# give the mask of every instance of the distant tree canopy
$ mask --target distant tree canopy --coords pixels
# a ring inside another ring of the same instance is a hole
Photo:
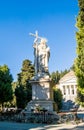
[[[3,108],[4,103],[12,100],[13,99],[13,95],[12,84],[13,79],[11,73],[10,75],[10,71],[7,65],[2,65],[4,66],[0,66],[0,103],[2,106]]]
[[[64,71],[58,72],[60,71],[52,72],[51,74],[51,78],[54,84],[58,84],[60,79],[61,78],[67,73],[70,71],[66,69]]]
[[[74,64],[75,66],[75,73],[77,77],[78,89],[78,94],[77,101],[78,101],[80,105],[84,106],[84,0],[78,0],[79,8],[79,13],[77,17],[76,26],[78,30],[76,33],[77,48],[77,52],[76,50],[77,54],[77,57]]]
[[[15,90],[16,99],[17,107],[20,108],[24,108],[31,99],[32,97],[32,88],[30,82],[29,84],[29,80],[34,76],[34,67],[31,61],[26,59],[26,60],[23,61],[22,66],[21,72],[18,74],[18,77],[17,86]]]
[[[56,84],[59,82],[60,78],[60,74],[57,70],[56,72],[52,72],[51,77],[51,78],[55,85]]]

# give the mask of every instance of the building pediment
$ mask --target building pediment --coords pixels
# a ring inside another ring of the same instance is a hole
[[[65,75],[61,78],[59,82],[60,84],[63,83],[71,83],[75,82],[76,84],[77,80],[77,79],[74,72],[72,71],[71,71]]]
[[[72,77],[74,78],[71,78],[63,80],[60,81],[60,85],[62,83],[76,83],[77,81],[76,77]]]

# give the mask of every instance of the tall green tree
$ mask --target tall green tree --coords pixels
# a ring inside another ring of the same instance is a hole
[[[18,80],[19,86],[20,84],[23,85],[25,87],[27,87],[27,84],[30,79],[34,76],[34,67],[31,61],[27,59],[23,61],[21,71],[18,75]]]
[[[10,105],[12,107],[16,107],[16,100],[15,91],[17,84],[17,82],[12,82],[13,95],[13,99]]]
[[[2,65],[4,66],[0,66],[0,103],[2,106],[3,108],[4,103],[12,100],[13,99],[13,95],[12,84],[13,78],[11,74],[10,75],[10,71],[7,65]]]
[[[62,100],[63,98],[61,90],[57,88],[52,89],[54,90],[54,94],[53,92],[54,96],[54,100],[57,106],[57,111],[59,111],[62,107]]]
[[[76,33],[77,48],[77,55],[74,65],[75,63],[75,72],[77,77],[78,89],[78,94],[77,101],[78,101],[80,105],[84,106],[84,0],[78,0],[79,10],[78,16],[77,17],[76,26],[78,30]]]
[[[17,106],[21,108],[24,108],[29,101],[31,100],[32,96],[32,88],[30,82],[29,84],[29,80],[34,76],[34,67],[31,61],[27,59],[23,61],[22,66],[21,72],[18,74],[18,82],[17,80],[18,84],[15,90],[16,99],[17,105]],[[22,98],[23,95],[24,98]]]
[[[17,86],[15,91],[16,99],[16,103],[18,108],[20,108],[24,109],[26,105],[27,97],[27,93],[24,88],[24,87],[20,85],[21,86]]]

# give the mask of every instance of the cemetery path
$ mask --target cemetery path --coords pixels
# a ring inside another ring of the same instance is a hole
[[[84,123],[80,123],[79,125],[67,124],[58,124],[60,125],[56,124],[49,125],[43,124],[36,124],[26,123],[22,123],[8,122],[0,122],[0,130],[84,130]]]

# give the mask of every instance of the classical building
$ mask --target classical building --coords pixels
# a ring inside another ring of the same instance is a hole
[[[74,102],[75,102],[75,101],[77,94],[77,79],[75,75],[74,71],[71,70],[71,71],[66,74],[60,79],[58,87],[59,87],[62,92],[64,101],[72,100],[70,101]]]

